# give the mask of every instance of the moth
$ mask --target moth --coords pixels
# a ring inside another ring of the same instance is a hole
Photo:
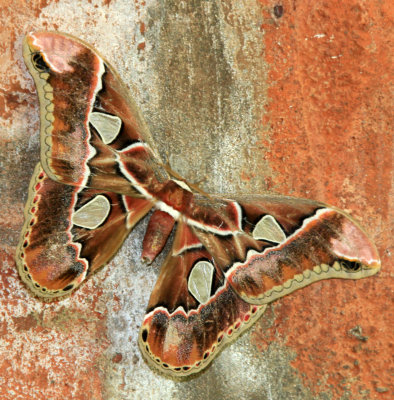
[[[171,247],[161,268],[157,282],[153,289],[139,335],[139,346],[148,362],[162,372],[174,376],[183,376],[199,372],[209,364],[222,347],[252,325],[263,313],[268,303],[318,280],[333,278],[358,279],[373,275],[380,270],[380,261],[376,248],[356,222],[341,210],[310,200],[264,195],[250,195],[225,198],[207,194],[183,180],[162,163],[146,125],[136,105],[115,71],[92,47],[66,34],[40,32],[27,35],[23,47],[24,60],[35,82],[40,102],[40,158],[31,180],[25,212],[25,221],[16,257],[20,277],[36,296],[53,298],[69,294],[115,255],[125,238],[141,219],[147,216],[149,220],[142,245],[142,258],[150,263],[161,253],[168,240],[172,240]]]

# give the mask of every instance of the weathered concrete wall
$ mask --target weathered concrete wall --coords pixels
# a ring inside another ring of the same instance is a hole
[[[393,399],[393,260],[394,209],[392,96],[393,8],[389,1],[371,0],[200,1],[62,0],[54,1],[0,0],[0,210],[0,399],[6,399],[258,399]],[[177,172],[212,192],[273,192],[318,199],[351,211],[377,243],[384,264],[380,275],[364,281],[322,281],[274,303],[253,329],[223,352],[206,372],[186,382],[175,382],[157,375],[143,361],[137,347],[137,333],[161,260],[149,267],[139,262],[143,224],[132,234],[113,261],[67,299],[48,304],[32,297],[18,278],[13,257],[22,223],[24,203],[31,172],[38,159],[38,104],[34,87],[21,58],[21,42],[25,32],[45,29],[69,32],[91,43],[118,69],[143,111],[161,153]]]

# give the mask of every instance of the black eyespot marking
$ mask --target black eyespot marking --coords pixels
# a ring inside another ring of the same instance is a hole
[[[281,18],[283,16],[284,10],[283,6],[281,5],[277,5],[275,6],[274,7],[274,14],[276,18]]]
[[[348,271],[354,272],[358,271],[362,268],[362,264],[361,263],[347,260],[342,260],[341,262],[341,266]]]
[[[64,289],[63,287],[63,291],[67,291],[71,290],[74,286],[75,285],[70,285],[66,286]]]
[[[142,336],[141,334],[143,342],[146,342],[147,340],[148,332],[145,328],[142,332]]]
[[[49,72],[50,70],[50,69],[44,60],[44,59],[41,54],[42,53],[37,52],[32,54],[32,63],[36,69],[40,72]]]
[[[164,363],[161,365],[165,368],[169,368],[168,364]]]

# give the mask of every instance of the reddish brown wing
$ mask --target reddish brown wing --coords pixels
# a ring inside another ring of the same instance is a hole
[[[184,222],[178,222],[177,231],[172,250],[162,268],[149,302],[147,313],[141,328],[139,340],[140,347],[146,358],[153,366],[168,374],[176,376],[183,376],[198,372],[211,362],[224,344],[238,337],[240,333],[252,325],[265,310],[265,306],[251,305],[241,299],[225,280],[222,272],[196,235]]]
[[[250,325],[263,311],[263,305],[320,279],[337,278],[357,279],[375,274],[379,270],[380,264],[376,249],[356,223],[342,212],[313,201],[283,197],[261,196],[247,196],[233,201],[195,196],[194,201],[196,209],[205,210],[209,224],[204,225],[198,214],[181,218],[178,222],[176,235],[172,250],[163,266],[157,283],[152,294],[140,334],[140,347],[155,367],[174,375],[187,375],[198,371],[211,361],[221,344],[235,337]],[[218,222],[216,227],[212,225],[213,220]]]
[[[375,274],[380,269],[380,262],[376,249],[364,232],[351,217],[339,210],[314,201],[285,197],[263,196],[245,196],[232,202],[238,211],[238,216],[228,214],[228,206],[216,211],[217,215],[223,215],[223,220],[233,219],[234,223],[229,225],[235,226],[235,220],[242,221],[241,226],[228,235],[221,234],[219,230],[200,229],[195,231],[202,243],[220,268],[231,286],[239,296],[248,302],[255,304],[265,304],[318,280],[333,278],[358,279]]]
[[[88,275],[107,262],[113,257],[134,225],[149,212],[152,206],[150,202],[144,199],[128,197],[109,192],[66,185],[51,180],[45,173],[39,163],[31,180],[29,195],[25,211],[25,222],[17,252],[17,263],[21,277],[35,294],[45,297],[55,297],[67,294],[77,287]]]
[[[225,272],[226,277],[233,288],[245,301],[256,304],[265,304],[316,281],[331,278],[358,279],[374,275],[380,268],[380,261],[376,248],[365,233],[351,217],[339,210],[313,201],[283,197],[256,197],[238,199],[243,212],[244,230],[261,243],[265,243],[262,251],[249,250],[245,258],[234,262]]]
[[[151,140],[150,135],[136,106],[119,78],[110,66],[91,47],[79,40],[65,34],[38,32],[26,36],[24,44],[24,56],[26,64],[35,81],[40,100],[41,120],[41,163],[48,176],[57,181],[67,184],[83,187],[91,187],[133,196],[136,190],[144,194],[157,191],[162,181],[168,179],[167,172],[157,163],[158,158]]]

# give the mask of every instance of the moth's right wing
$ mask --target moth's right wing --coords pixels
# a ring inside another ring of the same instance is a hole
[[[133,196],[136,191],[147,197],[159,190],[160,184],[168,179],[168,174],[162,165],[147,127],[128,91],[113,68],[89,45],[74,37],[64,34],[49,32],[36,32],[26,36],[23,48],[25,62],[35,82],[40,100],[41,138],[41,164],[49,177],[61,183],[83,187],[89,187]]]
[[[78,286],[87,276],[110,260],[115,254],[132,228],[142,218],[151,210],[153,203],[143,198],[135,198],[105,191],[61,184],[49,178],[38,163],[31,180],[29,194],[25,209],[25,221],[16,256],[19,272],[23,280],[36,295],[43,297],[58,297],[69,293]]]

